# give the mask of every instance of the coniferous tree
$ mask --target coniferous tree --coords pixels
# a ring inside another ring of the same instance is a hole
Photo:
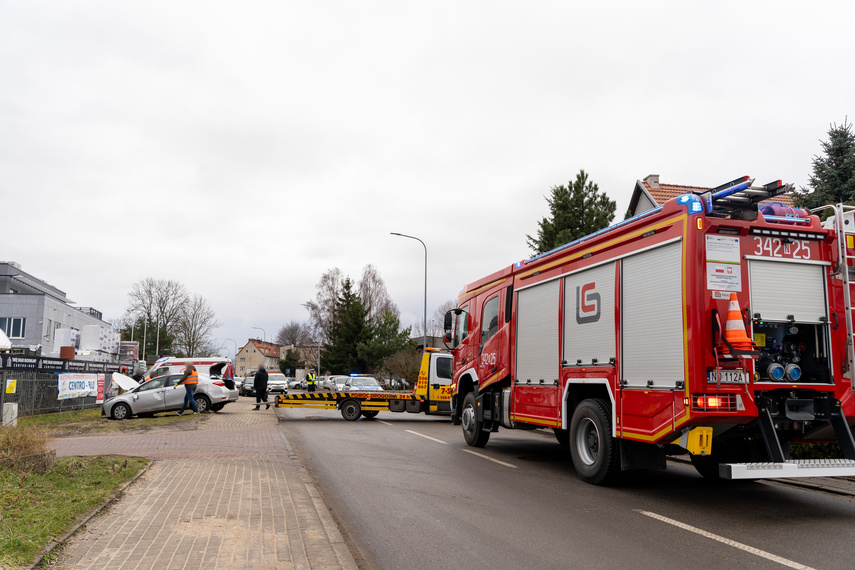
[[[367,363],[358,353],[358,345],[370,336],[368,313],[363,302],[353,290],[353,285],[350,278],[345,278],[336,301],[334,318],[331,320],[326,342],[322,345],[321,358],[325,369],[334,374],[366,373],[368,369]]]
[[[584,170],[580,170],[574,181],[565,186],[554,186],[551,190],[551,196],[546,199],[550,209],[551,217],[545,217],[540,221],[536,239],[527,234],[527,243],[535,253],[544,253],[554,248],[590,234],[608,226],[614,216],[617,202],[609,199],[605,193],[600,193],[597,184],[589,180],[588,175]]]
[[[812,163],[813,172],[809,179],[808,188],[802,187],[793,199],[797,206],[809,209],[828,204],[845,203],[855,200],[855,136],[847,117],[842,125],[832,124],[828,130],[828,141],[820,141],[823,151],[823,156],[814,156]]]

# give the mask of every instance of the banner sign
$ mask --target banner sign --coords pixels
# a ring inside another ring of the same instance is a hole
[[[87,363],[84,361],[77,361],[71,360],[73,361],[68,361],[68,365],[67,370],[70,372],[87,372]]]
[[[99,373],[97,376],[98,379],[97,384],[97,391],[96,404],[100,404],[104,402],[105,396],[105,375]]]
[[[62,400],[83,397],[97,397],[98,393],[98,374],[58,374],[58,393],[57,400]]]
[[[38,357],[34,357],[14,355],[5,355],[2,357],[3,361],[3,366],[5,369],[24,370],[38,370],[39,359]]]
[[[61,372],[66,370],[66,360],[62,359],[44,358],[40,358],[39,369],[41,370],[51,372],[49,371]]]

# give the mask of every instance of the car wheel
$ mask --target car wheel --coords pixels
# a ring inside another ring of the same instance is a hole
[[[199,413],[207,413],[211,406],[210,401],[207,396],[203,395],[197,395],[194,397]]]
[[[363,411],[361,415],[367,419],[372,419],[376,417],[379,413],[379,411],[375,410],[371,410],[369,411]]]
[[[221,404],[215,404],[211,406],[211,409],[215,412],[222,410],[225,405],[226,404],[219,403]]]
[[[354,421],[358,420],[361,414],[361,406],[359,402],[352,399],[347,399],[341,406],[341,413],[343,418],[348,421]]]
[[[464,398],[463,407],[461,415],[461,423],[466,443],[471,446],[476,447],[483,447],[487,444],[491,432],[483,430],[483,421],[477,421],[476,408],[476,400],[474,392],[468,392]]]
[[[115,420],[122,420],[127,419],[132,416],[132,412],[128,404],[119,402],[113,407],[111,411],[111,417]]]

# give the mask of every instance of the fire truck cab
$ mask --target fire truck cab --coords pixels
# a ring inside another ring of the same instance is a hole
[[[855,419],[851,374],[854,365],[848,257],[841,205],[836,207],[837,228],[823,228],[818,216],[777,204],[758,204],[792,188],[779,181],[758,187],[746,176],[702,194],[684,194],[657,208],[539,256],[519,262],[471,283],[459,294],[458,307],[445,315],[446,339],[453,351],[452,422],[461,425],[467,444],[483,447],[497,430],[551,428],[562,445],[569,445],[575,468],[583,480],[596,484],[618,481],[630,472],[664,467],[666,455],[690,453],[696,469],[707,478],[743,478],[855,475],[855,446],[850,425]],[[789,460],[790,442],[839,440],[844,458],[810,462]]]

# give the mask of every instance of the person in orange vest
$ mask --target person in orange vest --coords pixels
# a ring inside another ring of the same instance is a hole
[[[183,405],[177,415],[182,415],[188,405],[188,403],[193,410],[193,415],[198,414],[198,408],[195,399],[195,391],[198,385],[198,373],[194,365],[188,364],[181,379],[176,384],[173,388],[177,388],[180,383],[184,385],[186,390]]]

